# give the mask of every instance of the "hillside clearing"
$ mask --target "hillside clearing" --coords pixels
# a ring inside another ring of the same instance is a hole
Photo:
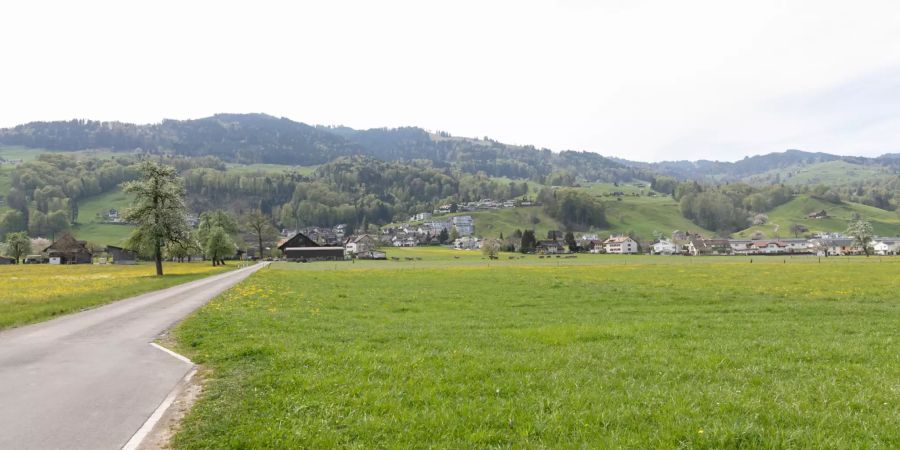
[[[767,237],[786,237],[790,236],[789,226],[793,224],[799,224],[808,228],[810,232],[844,232],[855,213],[865,220],[871,222],[876,234],[884,236],[893,236],[900,235],[900,212],[887,211],[866,205],[848,202],[833,203],[803,195],[799,195],[791,201],[768,212],[769,223],[746,229],[734,234],[739,237],[749,237],[755,232],[760,231]],[[828,218],[820,219],[809,219],[807,214],[824,210],[828,213]],[[777,224],[779,228],[778,232],[774,229]]]

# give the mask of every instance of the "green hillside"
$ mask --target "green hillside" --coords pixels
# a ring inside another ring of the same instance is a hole
[[[609,226],[589,231],[604,234],[635,233],[640,239],[651,239],[655,230],[667,235],[676,230],[688,230],[708,234],[712,233],[695,225],[681,215],[678,203],[669,197],[626,197],[620,201],[607,198],[601,200],[606,210],[606,216]],[[475,220],[475,230],[477,235],[487,237],[497,237],[501,232],[506,236],[516,229],[534,229],[538,238],[543,238],[549,230],[565,230],[564,226],[544,212],[541,207],[526,207],[521,208],[492,210],[436,216],[435,219],[448,218],[455,215],[471,215]]]
[[[444,219],[457,215],[471,215],[475,222],[475,234],[484,237],[498,237],[501,232],[506,237],[517,229],[523,230],[528,229],[534,229],[537,238],[544,238],[549,230],[560,230],[564,228],[560,223],[545,213],[541,207],[524,207],[461,213],[439,216],[435,216],[435,220]]]
[[[6,205],[6,196],[9,192],[11,182],[10,175],[14,168],[10,165],[0,165],[0,201],[0,214],[8,210],[8,208]]]
[[[877,235],[892,236],[900,235],[900,213],[878,209],[870,206],[849,202],[833,203],[803,195],[799,195],[789,202],[768,212],[769,222],[764,225],[752,227],[735,234],[739,237],[748,237],[756,231],[764,233],[766,237],[787,237],[791,236],[789,229],[792,224],[800,224],[806,226],[810,231],[839,232],[845,231],[854,213],[871,222]],[[825,210],[829,217],[822,219],[807,219],[808,213]]]
[[[92,197],[80,203],[78,225],[74,226],[73,233],[78,239],[85,240],[102,245],[112,245],[121,244],[131,233],[133,226],[102,223],[100,214],[113,208],[117,209],[121,212],[131,205],[132,196],[118,189]]]
[[[747,178],[749,182],[759,184],[784,183],[790,185],[811,185],[822,184],[832,186],[843,185],[888,177],[893,175],[885,167],[879,166],[856,164],[841,160],[835,160],[804,166],[796,166],[774,170]]]
[[[606,231],[613,233],[626,233],[633,232],[641,239],[647,240],[652,239],[654,230],[667,235],[676,230],[691,231],[712,235],[713,233],[698,226],[682,216],[678,202],[670,197],[625,197],[620,201],[603,201],[606,208],[606,216],[610,226]]]

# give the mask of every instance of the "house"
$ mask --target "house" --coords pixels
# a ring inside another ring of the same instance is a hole
[[[131,250],[116,246],[107,246],[107,252],[112,259],[114,264],[135,264],[137,260],[137,252]]]
[[[753,240],[749,239],[731,239],[728,241],[733,255],[749,255],[752,251],[752,246]]]
[[[88,264],[92,263],[93,254],[86,246],[86,241],[78,241],[69,233],[65,233],[42,252],[47,254],[51,264]]]
[[[468,250],[473,250],[481,248],[481,241],[477,238],[472,237],[468,236],[464,236],[455,240],[452,245],[455,249]]]
[[[689,241],[686,249],[688,253],[693,256],[706,255],[729,255],[731,252],[731,248],[728,240],[722,239],[714,239],[694,238]]]
[[[410,220],[413,221],[422,222],[431,220],[433,216],[433,214],[428,212],[421,212],[423,213],[418,213],[413,216]]]
[[[892,238],[890,239],[880,238],[875,240],[873,246],[874,254],[882,256],[895,255],[900,254],[900,238]]]
[[[603,242],[606,253],[621,254],[633,254],[638,253],[638,243],[629,237],[619,235],[621,236],[612,236]]]
[[[781,241],[777,241],[753,240],[748,246],[749,254],[783,254],[788,253],[787,244]]]
[[[373,236],[364,233],[363,235],[353,236],[347,239],[344,246],[346,253],[350,255],[357,255],[375,250],[378,242]]]
[[[537,242],[536,248],[536,252],[544,254],[556,254],[565,253],[566,249],[564,245],[558,241],[554,240],[542,240]]]
[[[16,260],[13,258],[4,256],[0,256],[0,265],[6,265],[15,264]]]
[[[823,237],[809,241],[808,247],[818,255],[821,256],[842,256],[857,253],[858,250],[855,248],[853,239],[844,237]]]
[[[451,217],[451,223],[453,227],[457,232],[461,236],[471,236],[474,232],[474,220],[472,216],[466,215],[458,216]]]
[[[826,210],[822,210],[818,211],[807,214],[807,218],[812,219],[820,219],[827,218],[828,216]]]
[[[672,255],[680,253],[680,246],[676,244],[670,240],[662,239],[655,243],[650,246],[650,253],[656,255]]]
[[[302,233],[298,233],[277,247],[282,251],[285,258],[289,260],[304,261],[309,261],[326,260],[335,261],[344,259],[344,248],[340,246],[322,246]]]
[[[400,236],[392,238],[392,246],[397,247],[414,247],[418,246],[418,241],[415,237],[409,236],[411,237],[398,237]]]

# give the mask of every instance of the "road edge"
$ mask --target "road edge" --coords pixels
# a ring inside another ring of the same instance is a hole
[[[150,343],[150,345],[180,360],[188,363],[192,365],[187,374],[179,381],[162,402],[122,448],[122,450],[137,450],[158,424],[175,401],[190,383],[192,379],[197,372],[197,366],[188,358],[172,351],[155,343]]]

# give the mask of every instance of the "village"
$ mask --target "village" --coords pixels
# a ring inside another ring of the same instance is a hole
[[[311,227],[300,230],[282,230],[274,251],[267,255],[258,255],[254,248],[243,249],[238,246],[226,260],[282,260],[303,262],[353,260],[387,260],[391,248],[434,246],[466,251],[480,251],[486,241],[496,242],[502,251],[541,255],[586,254],[716,256],[750,256],[807,255],[823,257],[861,255],[867,254],[852,237],[839,233],[817,233],[810,237],[761,239],[742,239],[707,237],[697,233],[675,230],[668,237],[660,236],[651,241],[642,241],[627,235],[617,234],[548,232],[547,238],[536,240],[530,247],[523,247],[522,235],[515,231],[504,239],[485,238],[476,235],[475,220],[471,215],[458,215],[436,220],[431,213],[421,213],[411,217],[410,223],[382,227],[378,233],[353,233],[345,223],[334,227]],[[117,245],[96,246],[66,233],[54,241],[37,239],[32,248],[40,250],[23,258],[25,264],[45,263],[54,264],[135,264],[140,258],[137,252]],[[900,237],[872,237],[869,254],[880,256],[900,255]],[[170,259],[183,262],[203,260],[203,254]],[[0,265],[16,263],[13,258],[0,255]]]

